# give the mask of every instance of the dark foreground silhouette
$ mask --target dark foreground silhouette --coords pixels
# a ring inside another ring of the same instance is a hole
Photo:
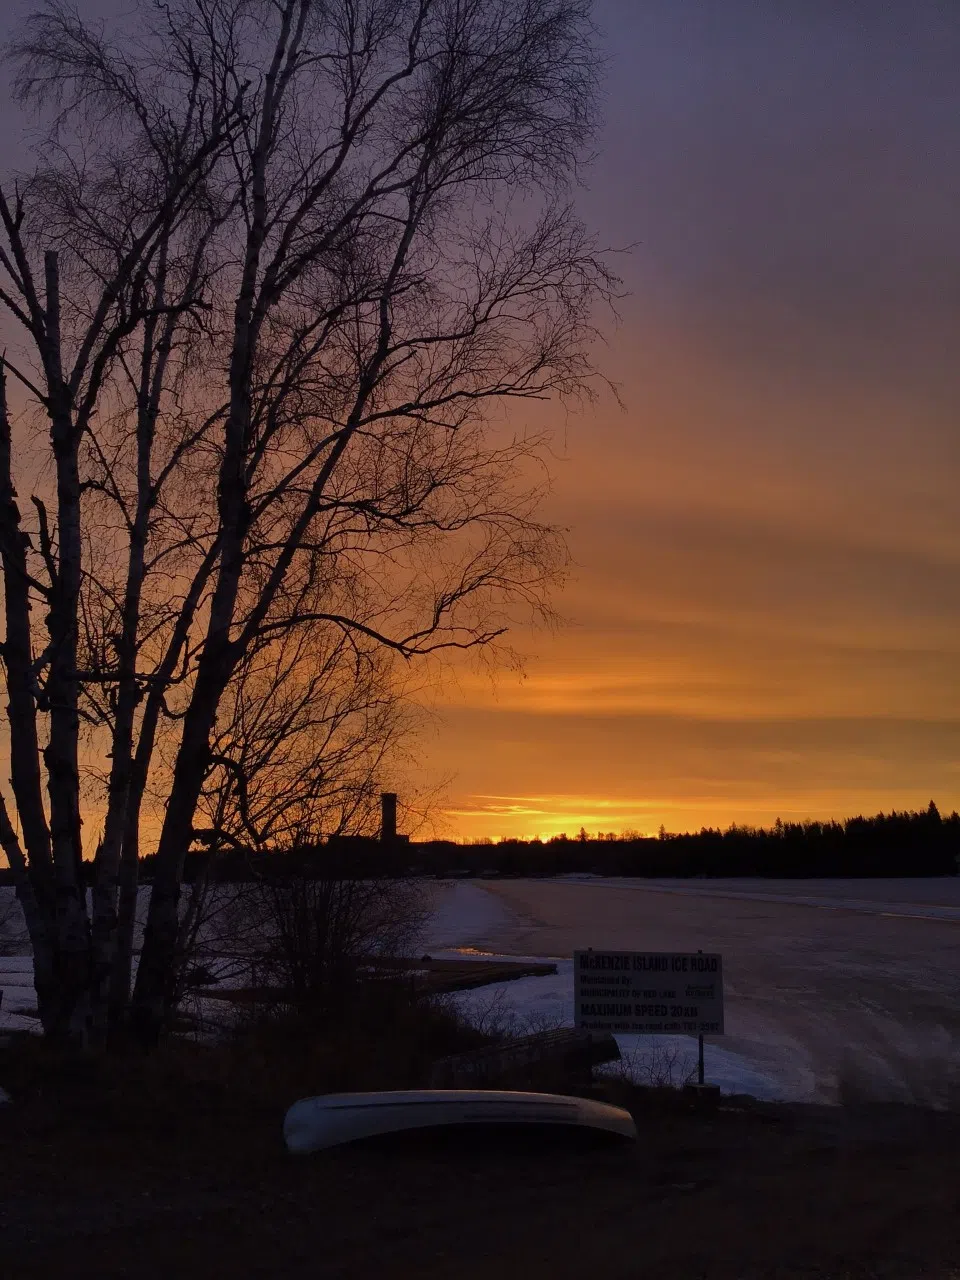
[[[728,1099],[712,1114],[686,1109],[678,1097],[639,1092],[629,1098],[641,1136],[637,1143],[537,1141],[535,1135],[449,1135],[336,1149],[314,1157],[290,1158],[281,1146],[284,1087],[257,1086],[256,1073],[222,1075],[198,1049],[195,1063],[163,1056],[127,1062],[107,1078],[74,1070],[55,1079],[35,1067],[17,1083],[14,1104],[0,1109],[0,1163],[6,1175],[0,1211],[5,1276],[156,1280],[265,1277],[400,1280],[513,1280],[517,1278],[636,1280],[916,1280],[918,1276],[949,1277],[960,1255],[957,1169],[960,1117],[892,1107],[789,1108]]]

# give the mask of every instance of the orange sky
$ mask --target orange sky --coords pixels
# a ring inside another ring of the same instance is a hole
[[[711,383],[710,362],[692,350],[674,362],[666,358],[644,388],[645,412],[591,414],[572,428],[553,503],[578,563],[573,581],[557,601],[570,622],[556,634],[521,634],[516,644],[527,655],[523,678],[464,670],[449,683],[427,742],[429,765],[449,778],[447,820],[458,835],[553,834],[560,830],[682,829],[732,821],[771,822],[777,817],[838,816],[896,806],[960,805],[960,597],[951,469],[938,458],[902,456],[897,439],[853,466],[829,440],[792,449],[764,440],[766,408],[741,388]],[[737,428],[760,436],[751,450],[720,436],[687,453],[667,422],[695,422],[709,401],[713,418],[737,415]],[[896,412],[879,392],[846,400],[847,422],[895,423]],[[829,414],[838,397],[826,386],[790,408],[798,419]],[[610,481],[596,498],[591,487],[603,465],[610,466]],[[637,440],[622,440],[626,424],[636,427]]]
[[[629,295],[597,363],[621,388],[625,411],[608,395],[578,415],[553,414],[560,454],[548,515],[569,529],[575,576],[556,603],[570,623],[556,635],[520,632],[513,641],[527,657],[524,679],[505,673],[495,682],[464,665],[436,696],[410,785],[445,783],[438,830],[463,837],[656,828],[850,814],[906,806],[960,807],[960,250],[960,10],[939,0],[790,0],[766,6],[747,0],[599,0],[596,12],[610,59],[604,137],[578,202],[605,244],[635,246],[619,265]],[[109,11],[113,0],[85,0],[84,9]]]
[[[850,4],[712,5],[651,2],[599,6],[613,56],[604,152],[592,171],[581,204],[608,243],[638,242],[622,268],[631,295],[599,363],[622,386],[624,413],[608,398],[570,420],[556,419],[563,448],[550,514],[569,529],[576,577],[556,602],[571,623],[556,636],[524,633],[515,640],[527,656],[525,679],[463,671],[441,696],[425,745],[429,774],[446,778],[446,830],[461,836],[548,835],[563,830],[678,829],[920,806],[960,807],[960,322],[960,179],[960,15],[921,0],[874,9]]]

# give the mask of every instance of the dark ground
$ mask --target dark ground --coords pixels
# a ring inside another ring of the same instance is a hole
[[[5,1277],[114,1278],[181,1280],[255,1277],[444,1278],[509,1280],[513,1277],[789,1280],[828,1277],[847,1280],[960,1280],[960,1117],[894,1108],[830,1109],[727,1104],[713,1115],[691,1113],[648,1093],[632,1095],[641,1137],[633,1146],[458,1135],[336,1151],[307,1158],[288,1157],[280,1142],[283,1103],[178,1062],[131,1062],[109,1071],[38,1067],[0,1055],[0,1069],[17,1100],[0,1111],[0,1273]]]

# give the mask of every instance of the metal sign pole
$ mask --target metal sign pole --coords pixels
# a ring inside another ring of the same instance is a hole
[[[704,1053],[704,1036],[702,1032],[698,1035],[698,1085],[703,1086],[705,1082]],[[702,954],[702,949],[698,949],[698,954]]]
[[[719,1086],[705,1082],[705,1036],[724,1034],[722,955],[699,950],[695,953],[598,951],[590,949],[574,951],[574,980],[575,1026],[583,1031],[648,1035],[682,1035],[698,1038],[697,1070],[684,1087],[706,1104],[714,1102],[720,1095]]]

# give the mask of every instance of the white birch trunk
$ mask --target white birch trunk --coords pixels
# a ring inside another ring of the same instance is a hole
[[[86,1048],[92,1035],[91,982],[91,944],[82,859],[78,750],[79,730],[77,666],[79,601],[81,578],[79,439],[73,420],[70,393],[62,375],[59,266],[56,252],[45,254],[46,302],[46,368],[52,446],[56,470],[58,554],[56,579],[52,586],[47,622],[51,652],[46,691],[50,707],[50,737],[44,750],[50,806],[50,825],[56,889],[56,906],[61,1007],[58,1036],[72,1045]]]
[[[38,1009],[45,1032],[53,1033],[59,1023],[55,894],[49,832],[43,805],[36,704],[31,671],[30,606],[26,545],[12,477],[12,442],[6,395],[6,374],[0,359],[0,552],[2,556],[6,629],[3,652],[9,701],[7,707],[11,752],[11,782],[26,844],[25,856],[4,805],[0,800],[0,839],[16,878],[16,892],[24,913],[33,952]]]

